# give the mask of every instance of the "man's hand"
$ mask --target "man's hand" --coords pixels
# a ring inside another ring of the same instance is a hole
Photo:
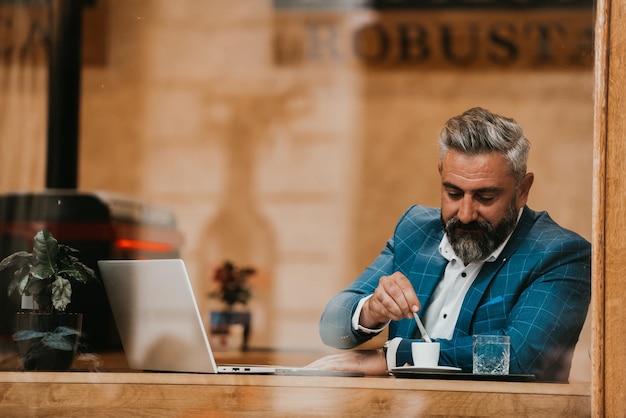
[[[360,316],[359,324],[367,328],[376,328],[390,320],[399,320],[405,318],[412,318],[414,313],[420,309],[420,303],[410,282],[401,272],[396,272],[391,275],[381,277],[372,297],[369,298],[363,306]]]
[[[387,375],[387,364],[384,356],[382,350],[355,350],[329,355],[321,358],[305,366],[306,368],[310,368],[322,370],[335,370],[355,372],[362,372],[368,375]]]

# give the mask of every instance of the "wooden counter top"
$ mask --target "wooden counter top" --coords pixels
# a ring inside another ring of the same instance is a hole
[[[417,416],[427,415],[480,416],[589,416],[591,412],[590,383],[553,384],[545,383],[457,381],[421,379],[402,379],[391,377],[367,377],[363,378],[300,376],[224,375],[134,372],[126,370],[117,372],[91,371],[55,372],[33,372],[9,371],[0,373],[0,416],[22,416],[26,415],[49,416],[224,416],[252,415],[257,416]],[[275,357],[284,359],[283,365],[303,365],[300,360],[309,357],[305,355],[265,353],[246,357],[255,360]],[[108,362],[122,361],[119,356],[108,356]]]

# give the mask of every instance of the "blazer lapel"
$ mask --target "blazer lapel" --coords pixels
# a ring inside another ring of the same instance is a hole
[[[485,262],[480,272],[470,287],[464,299],[458,319],[455,328],[454,334],[469,335],[470,326],[474,315],[483,296],[488,286],[492,281],[496,274],[508,259],[508,258],[501,255],[495,262]]]
[[[409,274],[417,295],[423,308],[427,306],[430,298],[443,274],[445,267],[448,262],[438,251],[442,236],[443,235],[432,229],[427,238],[423,241],[422,245],[417,253]]]

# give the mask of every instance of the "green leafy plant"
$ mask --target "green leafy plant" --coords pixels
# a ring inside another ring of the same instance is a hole
[[[16,290],[21,295],[32,296],[37,305],[37,310],[44,313],[63,312],[71,301],[73,284],[84,283],[97,279],[94,270],[84,264],[77,259],[78,250],[59,243],[48,230],[43,229],[35,234],[32,253],[21,251],[9,255],[0,262],[0,272],[9,269],[14,271],[13,279],[8,288],[8,293],[13,294]]]
[[[252,296],[252,292],[247,279],[256,272],[254,268],[246,267],[240,268],[236,267],[234,263],[227,261],[220,267],[215,270],[214,279],[219,285],[219,289],[208,294],[211,297],[218,298],[222,300],[228,309],[232,309],[233,306],[238,303],[245,305]]]

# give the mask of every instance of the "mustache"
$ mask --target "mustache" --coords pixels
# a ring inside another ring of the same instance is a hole
[[[461,229],[469,231],[473,231],[488,230],[490,226],[485,222],[474,221],[467,223],[463,223],[457,218],[453,218],[448,221],[447,226],[448,229]]]

